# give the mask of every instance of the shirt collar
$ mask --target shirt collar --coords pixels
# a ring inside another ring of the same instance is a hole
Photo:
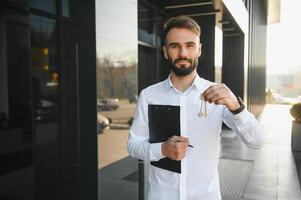
[[[202,80],[199,76],[198,74],[197,74],[192,84],[192,86],[199,90],[203,87],[200,86],[202,86],[202,82],[201,84]]]
[[[197,88],[195,89],[200,90],[204,89],[204,83],[202,83],[203,81],[203,79],[199,77],[199,75],[197,74],[193,81],[192,85],[188,88]],[[172,88],[176,89],[173,84],[171,80],[171,73],[166,80],[165,82],[166,91],[168,91]]]
[[[175,88],[171,80],[171,73],[166,80],[166,89],[167,91],[171,89],[171,88]]]

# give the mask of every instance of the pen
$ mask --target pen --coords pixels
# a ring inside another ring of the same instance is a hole
[[[177,143],[178,142],[182,142],[173,138],[169,138],[170,140]],[[194,148],[193,147],[193,146],[189,144],[188,147]]]

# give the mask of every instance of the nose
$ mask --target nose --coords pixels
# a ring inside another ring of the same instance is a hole
[[[188,56],[188,52],[186,48],[185,47],[181,47],[179,53],[179,57],[182,58],[186,58]]]

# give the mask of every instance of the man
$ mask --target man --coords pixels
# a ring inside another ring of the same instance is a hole
[[[221,199],[218,174],[219,148],[220,133],[223,121],[232,128],[240,140],[249,146],[254,147],[261,147],[263,135],[258,123],[254,117],[244,106],[240,98],[236,97],[226,85],[222,84],[216,84],[199,77],[196,70],[198,63],[198,58],[201,54],[200,33],[201,33],[199,25],[192,19],[188,17],[180,16],[168,20],[164,27],[164,35],[165,43],[163,47],[165,58],[169,60],[171,72],[170,76],[164,81],[148,87],[141,92],[139,98],[135,117],[130,132],[128,143],[128,151],[131,156],[147,161],[157,161],[165,157],[175,160],[181,160],[181,173],[176,173],[150,165],[149,172],[149,181],[148,200],[217,200]],[[174,136],[166,141],[161,143],[149,143],[148,116],[148,104],[172,105],[176,105],[180,106],[180,118],[181,136]],[[194,148],[187,147],[192,144]]]

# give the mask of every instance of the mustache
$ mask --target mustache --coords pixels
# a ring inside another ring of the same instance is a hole
[[[177,58],[179,59],[175,59],[174,62],[175,63],[183,61],[187,61],[191,63],[192,63],[192,59],[186,58]]]

